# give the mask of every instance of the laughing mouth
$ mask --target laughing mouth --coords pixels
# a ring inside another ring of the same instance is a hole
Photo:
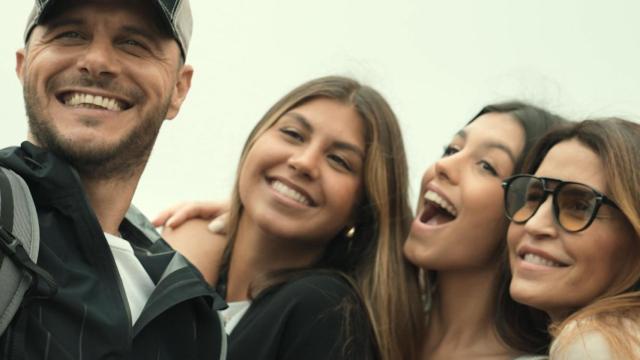
[[[425,193],[424,198],[425,202],[420,221],[423,223],[431,225],[440,225],[454,220],[457,216],[457,209],[445,199],[437,193],[429,190]]]
[[[272,188],[277,192],[282,195],[303,205],[308,206],[313,206],[313,202],[310,198],[296,190],[288,186],[282,182],[278,180],[273,180],[270,184],[271,188]]]
[[[70,107],[81,108],[97,109],[120,112],[121,111],[126,110],[131,107],[131,105],[121,100],[115,98],[78,92],[68,92],[61,95],[59,99],[63,104]]]

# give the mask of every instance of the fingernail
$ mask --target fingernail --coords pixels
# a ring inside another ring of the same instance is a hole
[[[213,220],[208,224],[208,228],[211,232],[219,234],[224,234],[227,223],[227,216],[223,215],[221,215]]]

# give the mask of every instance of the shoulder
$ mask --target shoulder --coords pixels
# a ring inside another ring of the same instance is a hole
[[[588,319],[586,320],[572,322],[565,326],[552,344],[550,351],[551,358],[562,360],[585,359],[593,359],[593,360],[614,358],[615,351],[611,346],[609,339],[620,338],[625,338],[633,342],[640,341],[640,325],[631,320],[625,319],[620,319],[619,326],[613,327],[606,327],[606,331],[596,326],[594,321]]]
[[[342,275],[326,272],[319,272],[315,272],[301,274],[285,283],[266,290],[254,300],[253,308],[265,310],[269,309],[276,312],[290,316],[304,318],[315,317],[319,314],[333,314],[340,317],[345,314],[345,310],[359,308],[357,292]]]
[[[177,241],[188,241],[194,239],[202,239],[213,238],[214,234],[207,229],[208,221],[203,219],[195,218],[187,221],[174,229],[168,228],[163,229],[162,236],[167,242],[171,244]]]
[[[552,345],[550,353],[554,359],[566,360],[577,359],[610,359],[613,355],[606,339],[601,332],[594,330],[588,331],[579,333],[569,339],[559,337]]]
[[[347,279],[341,275],[332,273],[311,273],[289,281],[276,290],[280,296],[288,298],[294,298],[301,302],[308,302],[329,305],[337,305],[346,298],[350,299],[356,297],[356,291],[349,283]]]

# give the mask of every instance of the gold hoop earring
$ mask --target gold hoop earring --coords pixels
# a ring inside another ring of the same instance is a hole
[[[355,234],[355,226],[351,226],[347,232],[346,233],[346,237],[349,238],[353,238]]]

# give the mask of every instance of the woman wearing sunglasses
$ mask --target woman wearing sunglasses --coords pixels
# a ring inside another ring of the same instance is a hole
[[[552,321],[551,332],[556,338],[551,349],[551,359],[640,359],[640,296],[639,289],[640,271],[640,125],[619,118],[596,121],[585,121],[550,133],[537,144],[525,168],[525,172],[534,175],[516,175],[504,181],[506,213],[511,222],[508,234],[509,255],[512,273],[510,292],[515,300],[545,312]]]

